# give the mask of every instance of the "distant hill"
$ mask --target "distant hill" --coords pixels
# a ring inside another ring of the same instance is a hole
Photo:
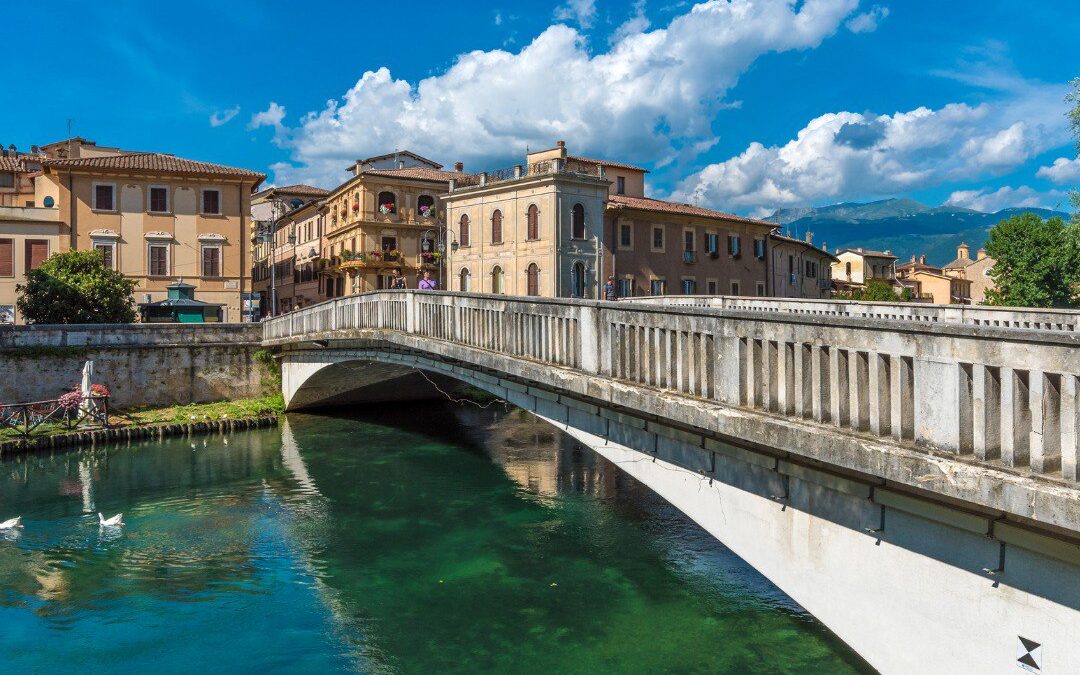
[[[986,213],[964,208],[949,206],[930,207],[911,199],[888,199],[867,203],[847,203],[815,208],[781,209],[765,220],[781,225],[786,233],[798,238],[804,238],[807,231],[812,232],[814,244],[826,244],[830,251],[848,247],[860,247],[890,251],[904,261],[915,255],[925,254],[929,263],[942,265],[956,258],[956,246],[965,241],[974,251],[984,244],[992,225],[1017,213],[1032,212],[1046,218],[1053,216],[1070,217],[1066,213],[1040,208],[1007,208],[994,213]]]

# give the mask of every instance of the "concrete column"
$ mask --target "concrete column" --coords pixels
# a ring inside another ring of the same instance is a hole
[[[1030,451],[1030,465],[1032,470],[1038,473],[1046,473],[1056,471],[1061,465],[1060,392],[1060,378],[1056,375],[1033,370],[1029,376],[1030,393],[1029,404],[1031,412]]]
[[[406,331],[411,334],[417,332],[417,305],[415,292],[411,292],[406,295]]]
[[[744,372],[746,380],[746,406],[753,408],[759,407],[761,401],[760,390],[760,373],[759,369],[760,351],[760,345],[758,341],[748,336],[746,340],[746,358],[744,364]]]
[[[1067,374],[1061,376],[1061,405],[1060,409],[1061,431],[1062,475],[1064,479],[1072,481],[1080,480],[1078,473],[1080,469],[1080,378],[1076,375]]]
[[[839,427],[847,426],[849,422],[848,409],[849,402],[848,397],[848,354],[836,347],[829,347],[829,379],[830,401],[830,420],[833,425]]]
[[[914,363],[916,388],[915,396],[916,406],[916,441],[936,448],[958,453],[960,435],[958,410],[959,406],[958,377],[957,373],[958,363],[932,361],[925,359],[916,359]]]
[[[868,430],[869,402],[868,382],[869,378],[868,354],[849,349],[848,353],[849,397],[849,415],[851,428],[860,431]]]
[[[889,436],[891,431],[891,397],[892,391],[890,375],[891,371],[890,356],[871,352],[868,356],[869,417],[869,425],[871,433],[878,436]]]
[[[975,364],[972,373],[973,388],[972,405],[973,429],[973,448],[976,459],[985,461],[999,458],[1001,451],[1000,434],[1001,430],[1000,409],[1001,390],[999,374],[996,370],[980,364]]]
[[[810,390],[810,364],[806,344],[796,343],[793,350],[794,392],[794,414],[801,419],[808,416],[811,399]]]
[[[785,341],[777,341],[777,365],[778,371],[777,375],[778,391],[778,412],[784,415],[791,415],[795,413],[796,388],[795,383],[795,369],[793,349],[799,347]]]
[[[1028,373],[1004,367],[1001,370],[1001,430],[1000,434],[1001,458],[1006,465],[1014,467],[1027,467],[1029,463],[1029,451],[1031,423],[1028,388]]]
[[[717,337],[718,353],[716,361],[716,378],[717,388],[716,397],[722,402],[729,405],[738,405],[742,403],[741,397],[746,388],[745,369],[745,343],[738,337]],[[670,378],[671,367],[669,362],[667,378]],[[668,331],[668,343],[670,346],[670,331]]]
[[[908,358],[897,356],[890,356],[890,428],[893,438],[897,440],[910,439],[914,438],[914,376],[912,364]]]
[[[820,345],[811,345],[810,362],[811,368],[812,416],[815,421],[821,423],[829,421],[831,409],[829,355]]]

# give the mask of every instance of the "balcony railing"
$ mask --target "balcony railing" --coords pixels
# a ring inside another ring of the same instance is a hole
[[[693,264],[697,262],[696,251],[684,251],[682,255],[682,259],[685,264]]]

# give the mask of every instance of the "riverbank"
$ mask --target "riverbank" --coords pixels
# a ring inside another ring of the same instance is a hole
[[[54,448],[70,447],[107,442],[233,431],[254,428],[275,426],[284,410],[284,402],[280,393],[262,397],[219,402],[166,406],[141,406],[111,412],[109,428],[91,427],[69,430],[59,425],[42,425],[27,438],[10,429],[0,429],[0,455]]]

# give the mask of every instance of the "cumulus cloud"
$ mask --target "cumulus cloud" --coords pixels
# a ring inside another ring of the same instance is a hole
[[[645,13],[645,0],[635,0],[633,7],[633,14],[615,29],[609,39],[609,44],[615,44],[631,35],[644,32],[649,28],[651,24]]]
[[[938,109],[923,107],[887,115],[846,112],[830,113],[814,118],[787,143],[774,147],[752,142],[743,152],[727,160],[708,166],[679,183],[674,196],[685,201],[759,213],[785,206],[892,195],[948,182],[1004,174],[1038,154],[1067,141],[1059,104],[1049,104],[1062,99],[1056,86],[1035,90],[1047,106],[1039,109],[1025,100],[973,106],[957,102]]]
[[[221,111],[216,111],[210,115],[209,120],[210,126],[215,128],[226,124],[238,115],[241,109],[240,105],[236,105],[235,107]]]
[[[283,121],[286,114],[285,108],[275,102],[270,102],[267,110],[253,114],[248,125],[248,129],[256,129],[266,126],[272,127],[280,131],[283,127]]]
[[[889,16],[889,8],[881,6],[875,5],[868,11],[857,15],[849,19],[845,25],[851,32],[856,34],[873,32],[877,29],[880,22]]]
[[[573,151],[623,157],[633,147],[635,162],[663,162],[691,147],[715,140],[710,123],[741,74],[762,54],[812,48],[834,33],[857,6],[857,0],[806,0],[800,3],[714,0],[697,5],[664,28],[628,30],[603,53],[591,53],[578,30],[563,24],[552,25],[516,53],[502,50],[464,52],[447,71],[414,83],[395,78],[386,67],[364,73],[342,98],[329,101],[324,109],[305,114],[282,142],[291,150],[292,167],[277,179],[334,184],[342,178],[342,168],[354,159],[403,147],[447,161],[489,162],[517,159],[526,147],[548,147],[557,139],[567,139]]]
[[[1004,186],[996,190],[986,189],[958,191],[952,193],[946,201],[946,205],[968,208],[987,213],[993,213],[1009,207],[1033,207],[1053,209],[1059,207],[1065,196],[1062,192],[1054,190],[1046,192],[1040,192],[1028,186],[1022,186],[1015,188],[1008,186]]]
[[[1058,184],[1075,184],[1080,183],[1080,158],[1073,159],[1065,158],[1059,158],[1054,161],[1052,165],[1040,167],[1036,174],[1037,177],[1046,179]]]
[[[576,23],[585,30],[591,27],[596,14],[595,0],[568,0],[565,3],[559,6],[554,10],[553,17],[555,21],[572,21]]]

